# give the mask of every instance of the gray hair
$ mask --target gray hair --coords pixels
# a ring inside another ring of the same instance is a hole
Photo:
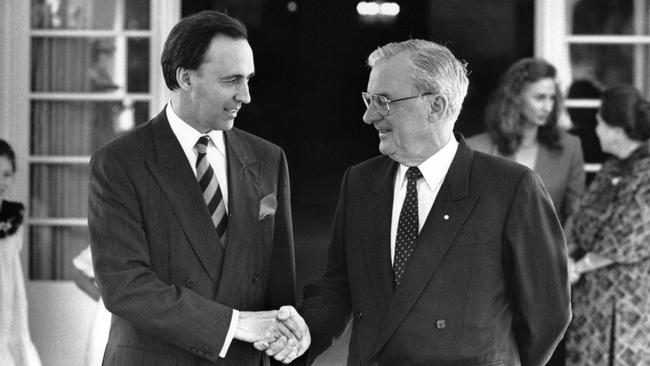
[[[407,53],[412,70],[411,78],[416,88],[421,92],[441,93],[449,102],[449,117],[456,120],[461,110],[464,99],[467,93],[469,81],[467,75],[466,63],[459,60],[453,55],[449,49],[434,42],[418,39],[413,39],[396,43],[389,43],[377,49],[370,54],[367,61],[371,68],[377,64],[403,52]]]

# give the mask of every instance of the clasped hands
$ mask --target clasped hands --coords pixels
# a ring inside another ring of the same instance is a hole
[[[234,338],[247,342],[252,343],[255,348],[284,363],[289,363],[304,353],[308,348],[311,342],[311,337],[306,323],[293,306],[283,306],[279,310],[252,312],[240,312],[240,316],[236,333]]]

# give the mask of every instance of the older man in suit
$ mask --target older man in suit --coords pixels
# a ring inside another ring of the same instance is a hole
[[[429,41],[411,40],[385,45],[372,53],[368,61],[372,69],[363,99],[367,107],[363,120],[378,131],[380,156],[350,167],[343,178],[334,224],[325,276],[305,288],[305,298],[300,310],[310,329],[313,342],[306,361],[311,362],[344,328],[351,315],[353,320],[347,365],[516,365],[541,366],[547,361],[569,323],[570,311],[566,245],[561,227],[548,194],[538,176],[526,167],[471,150],[460,135],[454,136],[453,128],[468,88],[466,68],[447,48]]]
[[[165,80],[172,93],[170,103],[156,117],[104,146],[93,155],[90,166],[89,223],[95,272],[106,306],[114,315],[103,365],[258,365],[271,363],[269,358],[249,344],[261,340],[280,342],[295,358],[297,341],[308,344],[309,335],[282,325],[278,311],[261,311],[295,303],[295,271],[287,163],[283,151],[275,145],[233,127],[234,120],[241,106],[250,102],[248,81],[254,74],[253,56],[243,24],[221,13],[208,11],[182,19],[172,30],[165,44],[161,61]]]

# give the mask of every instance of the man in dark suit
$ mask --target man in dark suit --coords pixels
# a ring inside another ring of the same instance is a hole
[[[307,359],[309,363],[340,334],[351,315],[353,320],[348,359],[348,365],[544,365],[567,327],[570,317],[569,288],[565,239],[551,201],[539,177],[526,167],[471,150],[460,135],[454,136],[453,129],[468,87],[465,65],[456,59],[447,48],[429,41],[411,40],[384,46],[373,52],[368,59],[371,69],[367,92],[362,94],[367,107],[363,120],[378,131],[381,155],[349,168],[342,181],[325,276],[305,288],[305,300],[299,310],[310,329],[312,342]]]
[[[114,314],[103,365],[258,365],[271,363],[269,358],[249,344],[260,340],[281,342],[296,356],[296,344],[309,336],[283,326],[278,310],[261,311],[295,303],[295,268],[288,171],[284,152],[277,146],[233,127],[234,120],[241,106],[250,102],[248,81],[254,74],[253,56],[244,24],[221,13],[211,11],[197,14],[181,20],[172,30],[165,44],[161,61],[165,80],[172,93],[171,99],[164,110],[151,120],[100,148],[91,158],[90,171],[89,223],[95,272],[106,307]]]

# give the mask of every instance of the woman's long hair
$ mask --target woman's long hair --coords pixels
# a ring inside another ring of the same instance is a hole
[[[486,127],[491,138],[496,145],[499,153],[505,156],[511,155],[518,150],[522,142],[524,122],[522,112],[522,100],[521,95],[526,85],[547,78],[555,79],[557,74],[554,66],[544,60],[536,58],[524,58],[513,64],[501,77],[498,88],[494,93],[486,110]],[[560,134],[558,123],[559,115],[562,105],[562,97],[557,82],[555,82],[556,95],[554,105],[546,123],[538,128],[537,141],[541,144],[553,150],[561,151]]]

